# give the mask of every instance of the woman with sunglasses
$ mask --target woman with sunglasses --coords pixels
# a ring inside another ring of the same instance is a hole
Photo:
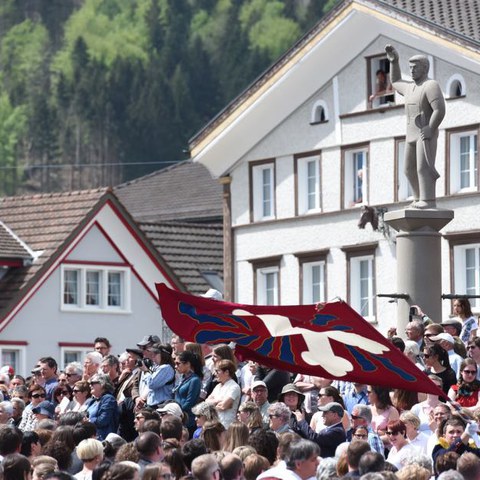
[[[192,408],[197,404],[200,398],[203,372],[201,363],[197,355],[190,351],[185,350],[181,352],[176,356],[175,363],[175,368],[181,379],[180,384],[174,388],[175,400],[181,407],[183,412],[189,416],[186,424],[191,436],[196,429],[195,418],[192,412]]]
[[[473,359],[467,358],[461,363],[460,370],[460,376],[457,383],[450,388],[448,395],[452,402],[455,402],[462,407],[470,408],[474,409],[479,404],[479,399],[480,381],[476,380],[477,372],[477,364]]]
[[[425,373],[429,374],[432,373],[441,378],[443,383],[443,391],[448,394],[450,387],[456,384],[457,380],[455,372],[451,367],[447,351],[442,348],[438,343],[434,343],[423,348],[423,355],[426,368]]]
[[[28,399],[30,403],[25,407],[19,427],[23,432],[35,430],[37,421],[35,415],[32,411],[33,408],[37,406],[46,399],[46,392],[44,388],[34,383],[30,388],[28,394]]]
[[[391,446],[389,453],[386,459],[389,463],[393,464],[398,469],[402,468],[404,462],[407,457],[415,455],[416,449],[409,444],[406,432],[407,432],[406,425],[401,420],[389,421],[386,430],[386,434]]]
[[[91,397],[91,389],[88,381],[80,380],[75,383],[72,391],[73,399],[70,403],[65,410],[65,412],[72,411],[82,412],[88,409],[88,405],[87,400]]]

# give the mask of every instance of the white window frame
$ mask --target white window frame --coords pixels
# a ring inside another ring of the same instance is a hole
[[[252,167],[252,185],[253,193],[252,197],[253,203],[253,221],[261,221],[270,220],[275,218],[275,164],[272,162],[258,165]],[[264,175],[269,175],[270,182],[266,184]],[[268,204],[270,207],[270,212],[265,211]]]
[[[354,310],[355,310],[367,320],[372,323],[376,322],[375,305],[375,269],[374,254],[367,254],[369,255],[353,256],[350,257],[350,304]],[[362,299],[361,286],[361,266],[362,262],[367,262],[368,269],[367,284],[368,295]]]
[[[454,247],[454,273],[455,293],[469,295],[480,295],[480,243],[474,243],[470,244],[463,244]],[[473,310],[477,312],[480,311],[480,299],[471,297],[470,302]],[[474,257],[474,265],[469,267],[467,265],[467,251],[473,253]],[[473,279],[472,277],[469,283],[467,280],[467,268],[473,271]]]
[[[405,170],[405,140],[398,140],[395,146],[396,150],[397,166],[398,181],[397,188],[397,195],[398,201],[402,201],[413,200],[413,194],[410,183],[407,178],[404,172]]]
[[[478,129],[474,129],[450,134],[450,194],[459,193],[477,192],[478,188]],[[461,165],[460,152],[461,138],[469,137],[469,181],[469,185],[465,187],[461,187]],[[475,173],[475,164],[476,163],[477,170]]]
[[[89,347],[73,346],[61,346],[60,349],[60,367],[59,365],[60,370],[64,370],[66,366],[71,362],[65,362],[65,354],[70,353],[79,354],[80,358],[78,361],[83,365],[83,361],[86,354],[93,351],[93,345]]]
[[[312,156],[297,158],[297,181],[298,209],[298,214],[301,215],[321,212],[321,170],[320,155],[312,155]],[[313,166],[313,176],[309,172],[309,166]]]
[[[386,73],[387,85],[391,84],[390,75],[390,68],[388,60],[386,56],[378,56],[376,57],[372,57],[368,59],[370,63],[370,76],[371,92],[368,94],[370,95],[376,92],[376,74],[377,70],[382,69]],[[392,87],[392,91],[375,98],[371,103],[369,98],[367,103],[371,105],[371,108],[375,108],[386,107],[391,105],[395,105],[395,93]]]
[[[353,149],[344,151],[344,204],[345,208],[359,207],[365,204],[368,204],[368,147],[363,147],[365,148]],[[359,168],[359,159],[363,157],[362,168]]]
[[[7,351],[11,351],[18,352],[18,364],[15,369],[15,374],[19,374],[26,377],[26,346],[24,345],[11,344],[11,345],[4,344],[0,344],[0,360],[4,366],[3,359],[3,354]]]
[[[326,283],[326,279],[325,275],[326,271],[326,261],[315,261],[311,262],[304,262],[302,265],[302,304],[313,304],[326,301],[325,295]],[[313,272],[314,268],[318,268],[320,273],[319,290],[319,294],[318,298],[314,298],[313,291]]]
[[[61,266],[61,296],[60,303],[62,311],[66,311],[106,313],[131,313],[131,270],[127,267],[76,264],[65,264]],[[108,273],[120,273],[123,280],[122,305],[118,306],[108,306]],[[87,272],[100,272],[100,301],[99,305],[88,305],[86,299],[86,282]],[[79,285],[78,286],[78,304],[68,304],[64,303],[65,271],[77,271]]]
[[[258,305],[279,305],[279,278],[280,270],[278,266],[272,266],[270,267],[256,268],[256,296]],[[267,278],[274,278],[274,284],[273,303],[267,303],[268,298],[267,291]]]

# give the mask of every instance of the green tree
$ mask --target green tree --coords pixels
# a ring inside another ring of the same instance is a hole
[[[16,193],[17,185],[21,172],[21,167],[17,159],[20,143],[26,132],[27,117],[25,107],[21,106],[15,107],[10,103],[7,93],[0,94],[0,165],[1,193],[4,195],[11,195]]]

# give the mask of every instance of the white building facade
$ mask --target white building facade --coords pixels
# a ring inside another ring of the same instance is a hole
[[[437,151],[436,169],[441,173],[436,190],[438,207],[455,210],[455,219],[442,230],[442,275],[443,293],[480,295],[480,206],[478,158],[478,135],[480,118],[480,42],[462,42],[453,31],[393,8],[398,1],[387,2],[365,1],[346,1],[338,7],[236,101],[192,140],[192,157],[206,166],[225,186],[225,276],[227,297],[236,302],[260,304],[295,304],[328,301],[341,297],[383,332],[396,323],[396,304],[376,294],[397,293],[395,232],[386,228],[380,219],[380,231],[374,231],[369,223],[363,230],[357,227],[363,205],[375,207],[379,213],[404,208],[409,204],[409,187],[403,172],[403,154],[406,123],[402,96],[393,93],[370,100],[378,70],[389,71],[383,47],[393,44],[399,52],[402,73],[408,78],[408,59],[415,54],[426,54],[430,60],[430,76],[438,81],[446,98],[447,112],[440,129]],[[444,300],[442,306],[443,319],[451,313],[451,300]],[[480,311],[480,298],[471,302]]]

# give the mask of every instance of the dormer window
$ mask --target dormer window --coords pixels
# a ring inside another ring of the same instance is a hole
[[[368,99],[367,103],[370,108],[375,108],[384,107],[393,104],[395,101],[394,93],[390,78],[390,64],[385,55],[367,58],[367,68],[368,76],[367,80],[368,90]]]
[[[447,83],[446,91],[447,95],[447,98],[455,98],[462,97],[466,95],[466,86],[464,78],[460,74],[455,74],[450,77]]]

